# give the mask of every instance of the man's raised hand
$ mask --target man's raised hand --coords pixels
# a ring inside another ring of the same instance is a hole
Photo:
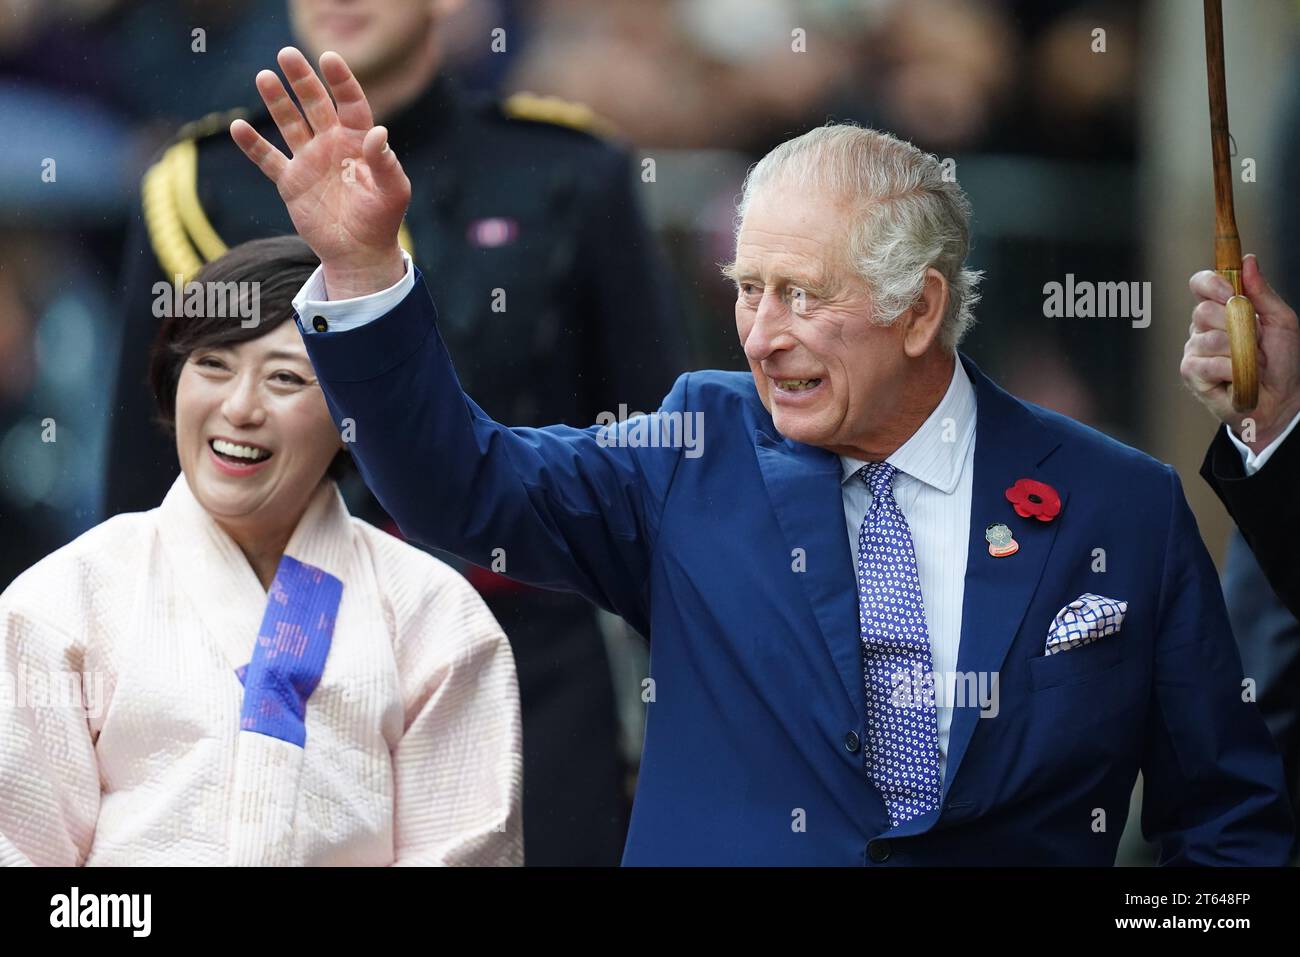
[[[273,70],[262,70],[256,77],[256,86],[293,157],[289,159],[242,119],[231,123],[230,134],[239,147],[277,187],[297,231],[322,261],[327,292],[330,299],[343,299],[383,290],[400,279],[404,268],[397,237],[411,194],[410,182],[387,144],[387,129],[376,125],[362,88],[341,56],[329,51],[320,56],[321,73],[329,85],[328,91],[299,49],[286,46],[276,57],[301,106],[300,111]]]

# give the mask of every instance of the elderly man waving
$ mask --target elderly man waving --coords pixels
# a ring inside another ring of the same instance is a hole
[[[460,388],[425,286],[396,241],[410,186],[342,58],[326,53],[319,63],[330,92],[300,58],[283,59],[303,115],[269,71],[257,83],[294,154],[290,160],[239,121],[231,135],[279,189],[298,230],[323,263],[295,301],[307,347],[334,415],[371,487],[408,535],[534,584],[576,591],[624,617],[651,640],[647,736],[625,864],[1112,864],[1138,770],[1145,776],[1143,829],[1168,863],[1283,864],[1292,828],[1278,759],[1254,704],[1243,699],[1240,667],[1213,570],[1173,470],[1096,432],[1007,395],[955,350],[970,320],[977,276],[966,269],[969,205],[935,159],[885,134],[844,126],[821,128],[776,147],[746,180],[735,256],[736,322],[752,374],[707,371],[681,375],[657,414],[587,428],[511,429],[488,418]],[[704,428],[687,449],[685,420]]]

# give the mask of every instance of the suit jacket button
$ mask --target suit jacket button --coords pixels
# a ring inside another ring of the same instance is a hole
[[[869,859],[874,863],[883,863],[887,861],[891,854],[891,850],[890,841],[881,839],[883,840],[874,840],[868,843],[867,850]]]
[[[328,320],[323,316],[317,314],[312,321],[313,329],[317,332],[326,332],[328,329]]]
[[[858,734],[854,731],[849,731],[844,737],[844,746],[849,753],[857,753],[860,746],[860,739]]]

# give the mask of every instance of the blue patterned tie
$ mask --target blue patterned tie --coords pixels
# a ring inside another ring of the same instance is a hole
[[[861,638],[863,642],[867,716],[866,770],[886,805],[892,828],[936,808],[940,800],[941,787],[932,657],[911,531],[893,495],[892,482],[897,468],[882,461],[864,466],[858,473],[872,493],[873,501],[860,529],[857,571]]]

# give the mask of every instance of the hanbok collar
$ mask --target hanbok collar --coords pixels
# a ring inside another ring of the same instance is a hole
[[[225,654],[232,670],[247,665],[266,605],[267,593],[237,544],[198,503],[183,474],[177,478],[158,510],[160,539],[180,589],[188,596],[199,619]],[[285,554],[325,571],[344,582],[352,580],[352,522],[335,484],[326,479],[318,486],[287,545]]]

